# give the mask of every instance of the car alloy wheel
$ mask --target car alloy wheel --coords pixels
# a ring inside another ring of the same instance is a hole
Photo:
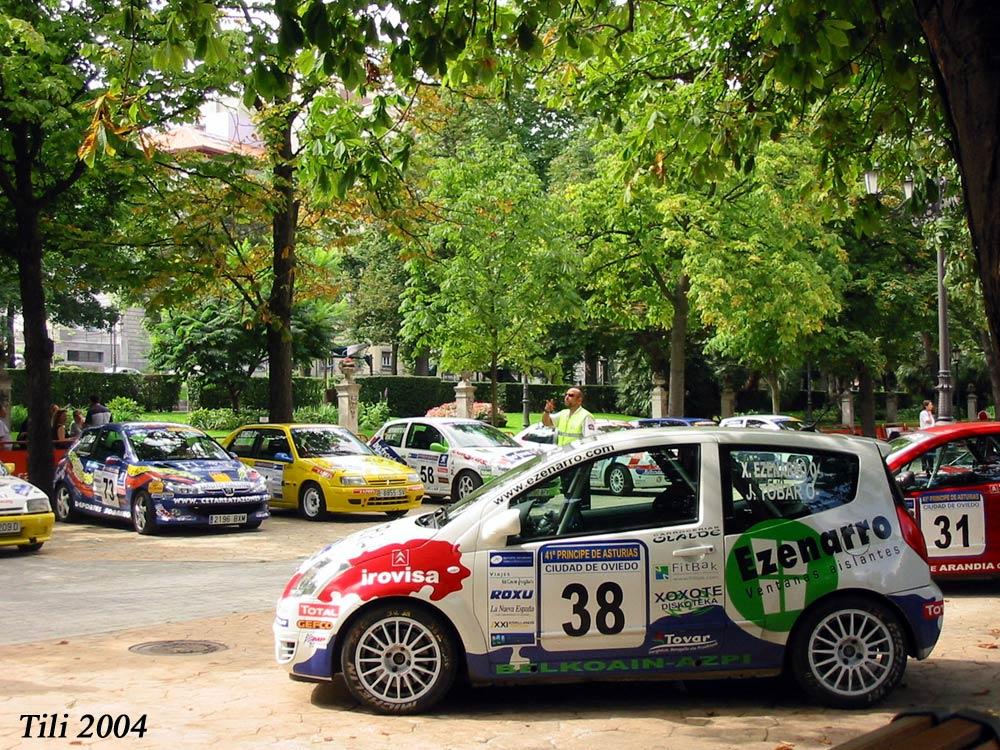
[[[608,487],[611,492],[616,495],[626,495],[631,493],[633,488],[633,483],[628,469],[616,463],[609,471],[607,481]]]
[[[155,519],[155,510],[152,499],[148,493],[144,491],[138,491],[133,496],[131,510],[131,516],[134,530],[140,534],[145,535],[152,535],[157,533],[158,529]]]
[[[54,513],[56,518],[62,522],[68,522],[74,519],[76,515],[70,491],[66,484],[59,482],[56,487],[55,494]]]
[[[471,471],[464,471],[455,479],[455,490],[453,500],[461,500],[482,485],[482,481],[480,477]]]

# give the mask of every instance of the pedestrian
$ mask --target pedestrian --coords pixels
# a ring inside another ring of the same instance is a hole
[[[554,427],[556,431],[556,445],[561,446],[569,444],[585,435],[595,433],[596,427],[592,414],[583,407],[583,394],[580,388],[572,387],[565,392],[564,401],[567,408],[554,414],[555,404],[554,399],[547,400],[542,415],[542,423],[548,427]]]
[[[66,441],[66,431],[67,413],[66,409],[56,407],[52,420],[52,440],[56,442]]]
[[[7,404],[0,402],[0,449],[5,449],[11,447],[11,434],[9,426],[7,422],[8,418]]]
[[[100,402],[99,397],[94,393],[89,396],[90,405],[87,410],[86,415],[86,422],[88,426],[101,426],[110,422],[112,416],[110,410]]]
[[[84,414],[80,409],[75,409],[73,412],[73,418],[72,422],[69,426],[68,437],[75,439],[81,435],[83,430],[86,426]]]
[[[924,409],[919,413],[919,429],[924,429],[933,426],[936,420],[935,419],[934,412],[935,408],[933,402],[929,400],[924,400],[923,405]]]

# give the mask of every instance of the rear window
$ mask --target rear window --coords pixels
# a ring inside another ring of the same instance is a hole
[[[722,452],[726,534],[739,533],[760,522],[773,519],[796,519],[848,504],[856,498],[860,463],[855,454],[812,450],[781,451],[770,448],[722,447]]]

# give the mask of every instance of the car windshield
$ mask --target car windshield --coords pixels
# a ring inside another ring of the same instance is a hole
[[[519,464],[494,478],[488,483],[481,486],[461,499],[437,511],[432,516],[437,519],[439,527],[444,525],[472,506],[486,492],[490,491],[500,483],[506,481],[532,469],[540,463],[550,457],[544,454],[535,456],[524,462]]]
[[[922,442],[931,438],[932,436],[925,432],[915,431],[900,434],[890,441],[892,451],[885,459],[887,463],[893,463],[896,456],[902,451],[918,443]]]
[[[521,446],[508,435],[495,427],[482,423],[462,422],[460,423],[450,423],[448,427],[455,438],[455,447],[474,448],[497,447],[507,447],[516,448]]]
[[[800,431],[805,429],[805,424],[797,420],[777,420],[776,423],[781,430]]]
[[[374,455],[373,451],[365,444],[348,431],[319,427],[293,428],[291,432],[293,441],[298,454],[302,457],[316,457],[346,455]]]
[[[208,435],[189,428],[155,427],[129,429],[127,434],[138,461],[183,460],[230,460],[229,455]]]

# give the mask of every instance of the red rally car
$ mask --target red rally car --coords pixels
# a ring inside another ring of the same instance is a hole
[[[926,541],[932,574],[937,578],[1000,576],[1000,421],[979,421],[940,424],[924,430],[903,434],[892,441],[893,452],[885,459],[904,494],[907,506],[916,519]]]

